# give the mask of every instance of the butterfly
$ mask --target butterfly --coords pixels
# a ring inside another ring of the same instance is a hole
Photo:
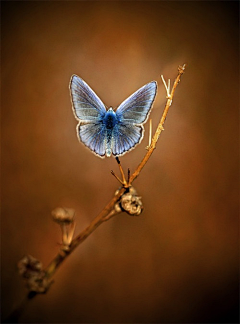
[[[153,81],[143,86],[124,101],[120,105],[115,111],[112,107],[108,109],[92,89],[88,85],[86,82],[76,75],[72,75],[70,82],[70,91],[74,115],[79,122],[77,126],[77,134],[80,141],[99,157],[121,156],[132,149],[141,142],[144,134],[144,129],[143,124],[147,121],[157,90],[157,82]]]

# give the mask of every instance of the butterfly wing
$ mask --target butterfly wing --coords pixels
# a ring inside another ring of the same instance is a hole
[[[88,124],[78,125],[78,135],[80,140],[92,151],[96,154],[101,157],[104,157],[106,152],[106,128],[100,123],[90,123]]]
[[[142,124],[146,122],[152,106],[157,90],[157,84],[154,80],[138,90],[125,100],[117,109],[116,114],[120,120],[124,123],[137,124]]]
[[[113,134],[113,138],[112,153],[115,156],[119,156],[124,154],[128,151],[134,148],[141,140],[143,136],[144,130],[142,125],[120,124],[114,128]]]
[[[105,153],[106,132],[106,128],[103,123],[102,120],[106,113],[106,109],[104,104],[91,88],[87,84],[87,83],[77,76],[73,75],[70,82],[70,89],[72,101],[73,109],[75,117],[79,120],[79,124],[77,126],[77,132],[79,140],[100,157],[104,157]]]
[[[70,82],[70,89],[72,101],[73,109],[76,118],[80,120],[82,123],[95,122],[97,121],[106,113],[106,109],[104,104],[91,88],[87,85],[88,84],[76,75],[73,75]]]
[[[112,152],[114,156],[122,155],[133,148],[140,143],[143,137],[144,131],[142,124],[146,122],[150,112],[157,90],[157,84],[154,80],[138,90],[129,97],[120,105],[116,111],[116,114],[119,121],[114,130],[113,135],[113,145]]]

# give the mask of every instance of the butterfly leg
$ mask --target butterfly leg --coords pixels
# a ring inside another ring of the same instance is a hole
[[[116,160],[118,164],[122,178],[122,181],[112,170],[111,172],[116,178],[123,186],[124,188],[128,188],[129,186],[130,171],[128,168],[128,180],[126,180],[123,169],[121,165],[120,161],[118,157],[115,157]]]
[[[122,176],[123,184],[126,185],[127,183],[123,170],[119,159],[120,158],[116,157],[116,160],[119,166],[120,172]]]

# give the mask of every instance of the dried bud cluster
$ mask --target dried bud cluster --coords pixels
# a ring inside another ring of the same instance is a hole
[[[55,208],[52,212],[52,216],[54,221],[61,225],[62,224],[70,224],[73,222],[75,213],[75,210],[70,208],[65,208],[57,207],[59,208]]]
[[[41,262],[30,255],[28,255],[22,258],[18,263],[18,267],[20,275],[24,278],[26,285],[26,286],[30,292],[42,293],[46,293],[51,283],[47,280],[45,276],[45,272],[42,270],[42,266]]]
[[[137,216],[141,214],[143,210],[143,206],[140,195],[138,197],[136,190],[132,187],[130,187],[126,193],[121,196],[120,201],[119,201],[115,204],[115,208],[116,212],[119,212],[124,211],[130,215],[133,216]],[[118,190],[117,190],[115,194],[119,193],[118,192]]]
[[[76,223],[74,219],[75,214],[75,210],[70,208],[66,208],[58,207],[53,210],[52,213],[53,220],[60,225],[62,233],[62,248],[65,252],[69,250],[69,245],[71,244],[73,237],[75,229]]]

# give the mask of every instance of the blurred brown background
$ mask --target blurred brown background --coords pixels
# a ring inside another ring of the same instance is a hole
[[[165,104],[165,91],[160,78],[161,74],[173,81],[179,64],[187,63],[187,69],[177,90],[161,137],[153,155],[134,184],[144,202],[144,212],[139,218],[121,214],[102,225],[64,263],[54,277],[55,282],[46,295],[37,296],[28,306],[21,318],[22,323],[136,323],[203,323],[238,322],[238,316],[238,78],[238,2],[2,2],[2,314],[3,318],[26,293],[23,283],[17,272],[16,264],[26,253],[40,259],[46,267],[58,250],[61,239],[59,227],[51,220],[51,211],[59,205],[76,209],[77,233],[86,227],[111,198],[119,185],[110,173],[111,169],[119,172],[114,158],[99,159],[77,141],[75,128],[77,123],[72,112],[68,86],[72,74],[78,74],[94,89],[106,105],[115,107],[141,86],[153,80],[159,81],[158,96],[152,112],[153,124],[155,128]],[[144,155],[148,140],[146,135],[143,142],[133,151],[120,159],[124,168],[134,170]]]

